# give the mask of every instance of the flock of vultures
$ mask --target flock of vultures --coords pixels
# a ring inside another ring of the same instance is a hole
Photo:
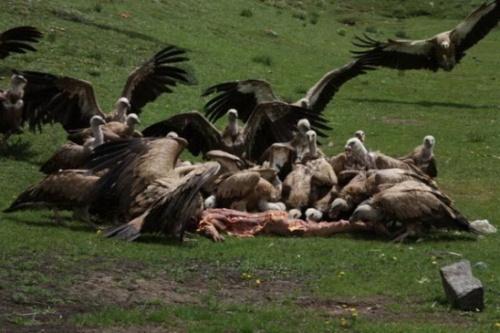
[[[380,67],[450,71],[465,57],[465,51],[487,35],[498,24],[500,16],[500,0],[495,0],[476,9],[454,28],[424,40],[388,40],[384,42],[365,36],[354,41],[353,59],[345,65],[327,73],[298,101],[290,103],[277,99],[267,81],[255,79],[218,83],[206,89],[202,95],[212,97],[204,106],[204,112],[190,111],[176,114],[141,131],[136,130],[142,108],[162,94],[171,93],[178,84],[188,84],[190,75],[182,66],[188,59],[184,50],[175,46],[167,46],[129,74],[114,110],[108,113],[100,109],[91,83],[74,78],[36,71],[14,70],[10,87],[0,91],[0,131],[5,146],[10,135],[21,134],[26,127],[35,133],[47,124],[59,123],[67,133],[67,139],[40,168],[43,178],[18,196],[5,213],[26,209],[52,209],[59,224],[66,224],[57,210],[71,210],[75,219],[84,220],[94,229],[104,225],[103,236],[132,241],[144,233],[161,233],[182,240],[186,231],[198,232],[216,241],[224,241],[224,233],[238,236],[273,235],[329,236],[337,233],[366,230],[385,235],[401,242],[408,236],[423,235],[434,229],[452,229],[477,233],[447,195],[441,192],[435,180],[438,173],[433,153],[435,139],[430,134],[423,139],[422,144],[406,155],[398,158],[367,150],[364,145],[365,134],[360,130],[347,140],[344,151],[334,156],[325,156],[318,144],[318,137],[325,137],[330,128],[324,117],[324,110],[342,85],[357,76]],[[36,51],[33,46],[44,36],[35,27],[21,26],[0,33],[0,60],[14,53]],[[200,156],[205,162],[182,160],[179,155],[186,149],[194,156]],[[228,123],[221,132],[213,123],[224,116]]]

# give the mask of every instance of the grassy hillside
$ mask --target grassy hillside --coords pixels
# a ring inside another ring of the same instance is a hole
[[[462,330],[483,332],[500,326],[500,269],[497,258],[499,235],[493,234],[477,240],[465,235],[441,234],[421,243],[389,244],[386,239],[349,235],[327,239],[275,238],[229,239],[223,244],[215,244],[201,237],[182,246],[152,235],[132,244],[102,238],[77,221],[65,228],[54,224],[48,211],[0,214],[0,332],[123,331],[202,331],[225,332],[339,331],[342,327],[350,331],[375,332],[394,331],[451,332]],[[292,1],[251,0],[241,1],[173,1],[161,0],[45,1],[2,1],[0,31],[18,25],[32,24],[44,32],[44,38],[37,46],[38,52],[12,56],[0,62],[1,87],[6,87],[12,68],[45,71],[91,81],[103,111],[112,108],[130,71],[168,43],[187,49],[190,60],[186,66],[197,84],[179,87],[143,108],[141,128],[178,112],[202,108],[206,100],[199,96],[207,86],[230,80],[262,77],[270,81],[276,94],[286,100],[297,100],[326,72],[351,60],[352,36],[369,33],[380,39],[398,36],[418,39],[452,28],[482,1],[338,1],[316,0]],[[500,29],[496,29],[478,43],[452,72],[400,71],[378,69],[345,84],[324,112],[333,128],[322,147],[328,155],[337,154],[354,131],[362,128],[367,134],[367,147],[396,157],[411,151],[429,133],[437,138],[438,184],[455,202],[456,207],[472,220],[487,219],[496,226],[499,216],[500,103],[496,91],[499,64]],[[42,178],[38,168],[65,139],[65,132],[57,125],[45,127],[42,134],[27,133],[10,139],[10,145],[0,153],[0,202],[5,209],[19,193]],[[473,274],[484,283],[486,307],[482,313],[464,313],[451,309],[444,298],[438,268],[464,257],[476,265]]]

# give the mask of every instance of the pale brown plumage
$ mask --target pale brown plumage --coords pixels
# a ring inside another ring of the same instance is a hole
[[[103,134],[100,126],[105,124],[105,121],[99,116],[93,116],[90,121],[90,127],[92,131],[92,136],[85,140],[84,144],[80,145],[70,141],[60,146],[48,160],[40,167],[40,171],[46,174],[49,174],[60,170],[69,169],[77,169],[82,167],[88,160],[94,148],[98,146],[104,142]]]
[[[95,172],[107,168],[112,167],[99,181],[98,194],[105,197],[107,211],[115,211],[118,218],[128,221],[142,213],[136,198],[141,193],[155,180],[166,177],[179,178],[175,170],[176,163],[179,155],[187,145],[187,141],[179,137],[166,137],[164,138],[137,138],[108,142],[95,149],[87,166]]]
[[[473,46],[488,34],[498,23],[500,16],[500,0],[496,0],[483,4],[472,12],[452,30],[446,31],[424,40],[396,40],[390,39],[386,42],[379,42],[365,35],[365,39],[357,37],[355,45],[368,50],[352,51],[357,58],[368,60],[374,65],[404,70],[409,69],[428,69],[436,72],[440,68],[446,71],[451,71],[465,55],[465,51]]]
[[[344,186],[338,191],[337,197],[331,203],[328,213],[329,218],[336,220],[348,217],[360,203],[369,198],[366,187],[366,172],[360,172],[355,176]]]
[[[429,177],[422,173],[417,172],[398,168],[391,168],[389,169],[375,170],[371,170],[367,171],[366,176],[366,180],[365,185],[367,194],[371,196],[377,193],[381,190],[399,183],[410,180],[422,183],[436,190],[438,189],[437,183]]]
[[[370,221],[385,224],[391,221],[397,221],[403,223],[404,227],[404,233],[399,236],[395,241],[403,241],[407,236],[411,235],[416,231],[423,231],[427,229],[435,228],[454,229],[476,233],[476,231],[470,227],[468,220],[454,208],[447,203],[447,197],[445,197],[438,191],[431,188],[420,182],[407,181],[398,184],[374,195],[371,199],[358,206],[350,218],[350,222],[363,221]]]
[[[276,171],[268,169],[249,169],[225,174],[220,176],[215,182],[215,193],[216,207],[223,208],[227,208],[250,212],[267,210],[270,202],[277,202],[280,198],[280,189],[273,185],[272,178],[276,178]]]
[[[136,138],[144,136],[136,129],[136,125],[140,124],[139,118],[136,114],[132,113],[126,116],[126,122],[111,121],[101,125],[101,129],[104,143],[105,142],[135,137]],[[67,138],[72,141],[78,144],[82,144],[86,141],[92,138],[94,134],[92,127],[89,127],[84,129],[78,130],[72,130],[68,132]]]
[[[91,221],[88,212],[89,206],[97,199],[94,192],[99,176],[90,175],[84,170],[64,170],[48,175],[37,184],[29,188],[18,196],[16,200],[3,212],[12,212],[20,210],[35,209],[73,210],[75,218],[85,221],[95,227]],[[61,222],[60,218],[56,216],[59,222]]]
[[[30,118],[30,128],[42,127],[41,124],[59,122],[66,131],[84,128],[88,125],[90,118],[95,115],[103,117],[106,121],[119,120],[114,118],[116,114],[122,121],[125,113],[132,113],[139,114],[142,107],[164,93],[171,93],[173,88],[179,83],[185,84],[189,83],[187,71],[173,65],[189,60],[184,56],[186,52],[174,46],[168,46],[161,50],[143,64],[135,69],[129,74],[117,103],[116,109],[108,113],[103,112],[97,101],[92,84],[89,82],[65,76],[60,76],[47,73],[32,71],[15,71],[28,79],[25,98],[26,106],[26,112]]]

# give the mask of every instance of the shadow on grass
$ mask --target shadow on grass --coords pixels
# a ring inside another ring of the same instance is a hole
[[[477,105],[461,103],[447,102],[420,101],[411,102],[407,101],[399,100],[381,99],[377,98],[350,98],[349,100],[356,102],[375,103],[395,104],[416,105],[423,107],[444,107],[462,109],[479,109],[498,108],[498,106],[492,105]]]
[[[23,141],[19,136],[15,140],[11,139],[6,142],[0,142],[0,156],[11,158],[15,160],[24,161],[29,161],[38,154],[34,151],[30,150],[33,144],[27,141]]]
[[[74,221],[71,218],[63,217],[66,225],[62,225],[57,223],[53,216],[43,216],[42,218],[35,221],[26,216],[22,216],[22,211],[14,212],[12,214],[4,214],[4,219],[9,220],[15,223],[23,224],[27,226],[41,228],[64,228],[73,231],[78,232],[95,233],[96,231],[90,226],[84,222]]]
[[[146,35],[136,31],[122,29],[118,28],[108,25],[94,22],[88,19],[79,14],[81,13],[60,9],[56,10],[53,10],[52,13],[55,16],[64,20],[98,28],[104,30],[108,31],[112,31],[126,36],[130,38],[153,42],[158,43],[162,43],[161,41],[148,35]]]

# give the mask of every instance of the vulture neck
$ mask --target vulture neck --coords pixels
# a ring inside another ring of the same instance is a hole
[[[94,148],[100,145],[104,142],[104,138],[102,130],[99,124],[95,125],[92,125],[92,131],[94,139],[94,140],[92,143],[92,148]]]

